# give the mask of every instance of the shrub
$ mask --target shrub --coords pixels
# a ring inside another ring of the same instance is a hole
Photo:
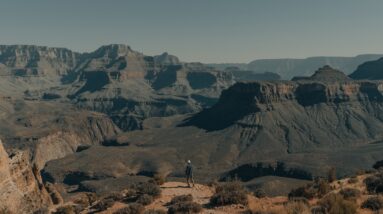
[[[383,208],[383,200],[382,196],[374,196],[369,198],[365,201],[363,202],[361,207],[364,208],[369,209],[375,211],[379,210]]]
[[[381,174],[377,174],[367,177],[364,181],[365,184],[368,192],[371,193],[382,193],[383,191],[383,174],[379,173]]]
[[[319,202],[319,204],[325,208],[331,214],[355,214],[357,209],[356,203],[345,200],[342,195],[333,193],[329,195],[328,195]]]
[[[172,199],[170,203],[170,204],[174,204],[178,203],[187,202],[193,201],[193,197],[190,193],[189,195],[184,195],[176,196],[173,198]]]
[[[143,213],[145,214],[166,214],[167,212],[163,210],[158,210],[150,209],[152,210],[148,210]]]
[[[193,213],[199,213],[202,211],[202,207],[200,204],[193,202],[187,201],[185,202],[177,203],[170,206],[168,210],[168,214],[188,213],[190,214]]]
[[[182,213],[197,213],[201,212],[202,208],[202,207],[200,204],[193,202],[193,198],[191,194],[187,195],[184,195],[173,197],[170,203],[171,206],[169,207],[168,212],[169,214]]]
[[[139,183],[139,184],[133,187],[133,189],[135,189],[137,194],[140,195],[146,194],[152,196],[154,198],[155,198],[159,197],[161,193],[161,189],[160,188],[157,184],[148,182],[142,182],[144,183]]]
[[[163,185],[166,181],[166,177],[162,174],[157,173],[157,175],[156,173],[153,177],[154,182],[158,185]]]
[[[336,171],[335,167],[332,167],[328,172],[328,179],[327,179],[329,183],[330,183],[336,180],[337,179],[336,175]]]
[[[104,195],[104,199],[110,199],[114,201],[122,201],[124,199],[124,195],[121,193],[116,192],[112,192],[110,193],[105,196]]]
[[[342,189],[339,193],[344,197],[344,199],[348,200],[349,199],[355,199],[359,197],[361,195],[361,191],[357,189],[351,188],[344,188],[346,189]]]
[[[295,202],[302,203],[308,205],[309,205],[309,202],[307,198],[301,197],[296,197],[292,198],[289,198],[289,202],[287,203],[291,202]]]
[[[303,187],[299,187],[295,189],[291,190],[291,191],[288,195],[288,197],[289,199],[294,198],[305,197],[303,198],[309,199],[313,199],[315,196],[317,191],[309,186],[305,186]]]
[[[136,202],[145,206],[151,204],[153,201],[153,197],[149,195],[145,194],[141,195],[140,195],[137,200]]]
[[[321,197],[322,197],[331,191],[331,185],[330,187],[329,183],[322,179],[320,179],[317,183],[316,185],[317,189],[318,196]]]
[[[255,196],[258,198],[262,198],[266,197],[266,193],[263,189],[259,188],[258,188],[252,193],[254,193],[254,197]]]
[[[105,199],[101,199],[99,202],[92,206],[92,208],[97,210],[98,211],[103,211],[114,205],[115,201],[112,199],[108,198],[103,198]]]
[[[133,203],[128,206],[129,207],[122,208],[114,212],[113,214],[143,214],[144,212],[144,208],[141,204]]]
[[[54,214],[75,214],[75,210],[73,206],[68,205],[66,206],[62,206],[57,208],[55,212],[52,213]]]
[[[235,182],[228,182],[220,185],[216,187],[216,191],[215,193],[210,200],[211,205],[219,206],[231,204],[241,204],[246,205],[248,204],[247,193],[245,189],[243,187],[238,181],[233,181]]]
[[[311,208],[311,213],[314,214],[327,214],[327,211],[325,207],[321,206],[315,206]]]
[[[357,183],[359,180],[357,177],[352,177],[348,179],[348,183],[353,184]]]
[[[310,212],[309,206],[307,204],[300,202],[288,202],[285,206],[285,211],[286,209],[287,214],[305,214]]]

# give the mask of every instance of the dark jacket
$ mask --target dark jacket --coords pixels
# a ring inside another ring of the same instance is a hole
[[[188,177],[189,176],[193,174],[193,168],[191,164],[187,164],[185,171],[185,173]]]

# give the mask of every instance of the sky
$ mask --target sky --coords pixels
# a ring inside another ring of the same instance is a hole
[[[156,55],[166,52],[177,56],[184,61],[197,61],[207,63],[246,63],[256,59],[279,58],[303,58],[313,56],[351,56],[368,53],[383,53],[383,0],[378,0],[0,0],[0,44],[28,44],[67,48],[81,52],[90,52],[102,45],[111,44],[129,44],[133,49],[148,55]]]

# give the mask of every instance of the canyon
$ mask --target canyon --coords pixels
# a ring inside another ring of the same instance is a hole
[[[257,78],[245,72],[235,75],[233,69],[220,70],[201,63],[186,63],[167,53],[156,56],[148,56],[133,50],[128,45],[105,45],[90,53],[77,53],[64,48],[53,48],[23,45],[10,46],[0,46],[0,180],[0,208],[15,213],[29,213],[40,212],[70,201],[79,194],[92,192],[101,195],[127,188],[135,183],[146,181],[159,174],[176,181],[183,178],[184,162],[191,159],[196,168],[195,179],[202,184],[216,180],[223,181],[237,178],[251,190],[263,185],[270,195],[286,194],[290,190],[315,178],[325,176],[329,169],[336,167],[338,177],[350,176],[361,169],[368,169],[381,158],[383,136],[380,131],[383,127],[383,83],[380,79],[381,60],[364,63],[357,68],[355,73],[348,76],[341,71],[327,66],[312,71],[313,75],[304,77],[303,73],[289,81],[281,80],[246,81],[246,78]],[[278,191],[273,183],[282,183],[286,189]],[[270,73],[265,73],[271,78],[281,79]]]

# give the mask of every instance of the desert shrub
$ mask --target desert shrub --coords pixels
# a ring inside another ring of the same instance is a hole
[[[193,202],[193,198],[191,194],[187,195],[184,195],[173,197],[170,203],[170,208],[169,206],[168,212],[169,214],[182,213],[197,213],[201,212],[202,208],[202,207],[200,204]]]
[[[124,199],[124,195],[122,193],[116,192],[112,192],[104,196],[104,199],[110,199],[114,201],[122,201]]]
[[[144,208],[141,204],[135,203],[131,203],[133,204],[129,204],[129,206],[124,208],[122,208],[112,213],[115,214],[143,214],[144,212]]]
[[[241,184],[241,183],[237,181],[232,181],[234,182],[228,182],[217,186],[215,192],[215,194],[211,197],[210,202],[211,204],[215,206],[219,206],[231,204],[241,204],[246,205],[248,204],[247,193],[247,192]]]
[[[148,210],[147,210],[143,213],[146,214],[166,214],[167,212],[163,210],[160,210],[156,209],[158,210],[152,209]]]
[[[308,199],[312,199],[316,196],[317,190],[316,190],[308,185],[307,186],[299,187],[290,191],[290,194],[289,192],[288,197],[289,199],[294,198],[298,198],[302,197]]]
[[[364,180],[364,182],[366,186],[367,191],[370,193],[382,193],[383,191],[383,174],[379,173],[368,177]]]
[[[133,187],[138,195],[141,195],[146,194],[151,196],[154,198],[155,198],[159,197],[161,193],[161,189],[160,188],[156,183],[147,182],[143,182],[138,184]]]
[[[328,172],[327,181],[330,183],[336,180],[337,179],[336,175],[336,171],[335,167],[332,167]]]
[[[309,205],[309,202],[307,198],[301,197],[292,197],[291,199],[290,197],[288,203],[293,202],[302,203],[308,205]]]
[[[374,196],[367,199],[367,200],[363,202],[361,207],[364,208],[369,209],[375,211],[379,210],[383,208],[383,200],[382,196]]]
[[[79,205],[83,207],[87,207],[93,204],[97,199],[97,197],[95,193],[86,193],[77,198],[73,201],[74,203]]]
[[[157,175],[156,173],[153,177],[154,182],[158,185],[163,185],[166,181],[166,177],[162,174],[157,173]]]
[[[104,198],[102,199],[94,205],[93,204],[92,209],[96,209],[98,211],[103,211],[114,205],[115,201],[113,199],[109,198]]]
[[[325,207],[321,206],[315,206],[311,208],[311,213],[314,214],[327,214],[327,211]]]
[[[358,182],[360,180],[356,177],[352,177],[348,179],[348,183],[350,184],[354,184]]]
[[[172,199],[170,203],[170,204],[174,204],[178,203],[187,202],[193,201],[193,196],[190,194],[186,195],[175,196],[173,199],[172,197]]]
[[[57,208],[56,211],[53,212],[53,214],[74,214],[76,213],[74,207],[69,205],[65,205],[67,206],[62,206]]]
[[[344,197],[344,199],[348,200],[350,199],[354,199],[358,198],[361,194],[361,191],[357,189],[351,188],[344,188],[346,189],[342,189],[339,193]]]
[[[357,209],[357,207],[355,203],[344,199],[342,195],[333,193],[329,195],[328,195],[319,201],[319,205],[323,206],[327,210],[329,214],[355,214]]]
[[[321,197],[322,197],[331,191],[331,187],[328,182],[322,179],[320,179],[316,184],[318,196]]]
[[[256,196],[258,198],[262,198],[266,197],[266,193],[262,188],[258,188],[253,192],[254,196]]]
[[[288,214],[306,214],[310,213],[310,210],[308,205],[304,203],[300,202],[296,202],[292,201],[293,202],[289,202],[284,206],[287,213]]]
[[[202,207],[200,204],[193,202],[187,201],[185,202],[184,202],[173,204],[169,207],[168,212],[168,214],[174,214],[187,213],[191,214],[192,213],[199,213],[202,211]]]
[[[136,202],[145,206],[151,204],[153,201],[153,197],[149,195],[145,194],[141,195],[140,195],[137,200]]]

